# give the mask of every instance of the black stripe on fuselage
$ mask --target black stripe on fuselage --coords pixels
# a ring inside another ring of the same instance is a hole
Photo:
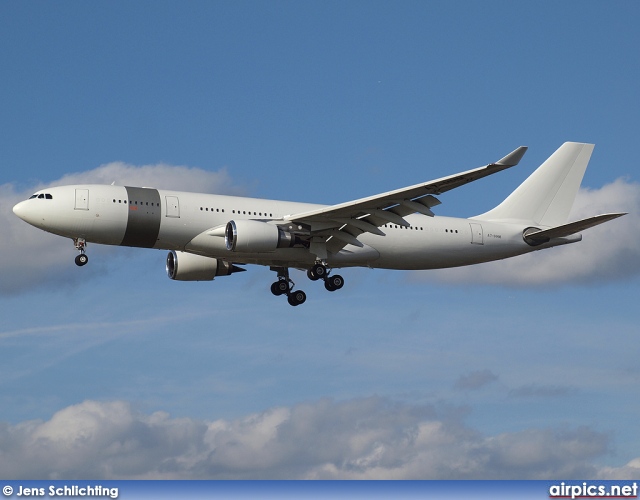
[[[125,233],[121,246],[142,247],[149,248],[154,247],[158,239],[161,219],[161,214],[160,195],[156,189],[129,187],[125,187],[127,192],[128,200],[128,219]]]

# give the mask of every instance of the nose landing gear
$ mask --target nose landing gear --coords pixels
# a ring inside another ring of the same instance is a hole
[[[77,266],[81,267],[87,264],[89,259],[85,252],[86,244],[86,240],[82,238],[74,238],[74,247],[81,253],[75,258],[75,262]]]

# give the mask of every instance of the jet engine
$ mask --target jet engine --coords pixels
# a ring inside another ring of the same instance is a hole
[[[254,220],[232,220],[227,223],[225,230],[225,238],[226,248],[230,251],[253,253],[258,253],[273,252],[278,248],[286,248],[293,247],[296,242],[296,236],[285,231],[276,225]]]
[[[167,256],[166,263],[166,271],[169,278],[173,280],[186,281],[208,281],[212,280],[217,276],[226,276],[236,272],[245,271],[245,269],[236,266],[226,261],[209,257],[178,251],[170,251]]]

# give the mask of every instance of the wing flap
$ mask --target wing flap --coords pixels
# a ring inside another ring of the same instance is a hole
[[[392,211],[392,209],[388,210],[369,209],[369,215],[385,220],[386,222],[395,224],[407,227],[410,225],[402,216]]]
[[[363,219],[336,218],[335,220],[340,223],[348,225],[356,228],[363,232],[369,232],[381,236],[385,236],[385,233],[380,230],[377,225],[375,225]]]
[[[353,245],[361,248],[365,245],[359,241],[356,237],[349,233],[345,231],[339,230],[334,230],[329,233],[329,237],[330,236],[339,240],[344,243]]]

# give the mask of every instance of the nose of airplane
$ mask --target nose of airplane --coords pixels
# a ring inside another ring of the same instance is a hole
[[[13,207],[13,211],[15,215],[24,220],[25,220],[26,214],[25,205],[25,201],[22,201],[17,204]]]
[[[43,222],[33,204],[29,204],[30,200],[26,200],[14,205],[13,210],[14,214],[24,221],[32,225],[41,226]]]

